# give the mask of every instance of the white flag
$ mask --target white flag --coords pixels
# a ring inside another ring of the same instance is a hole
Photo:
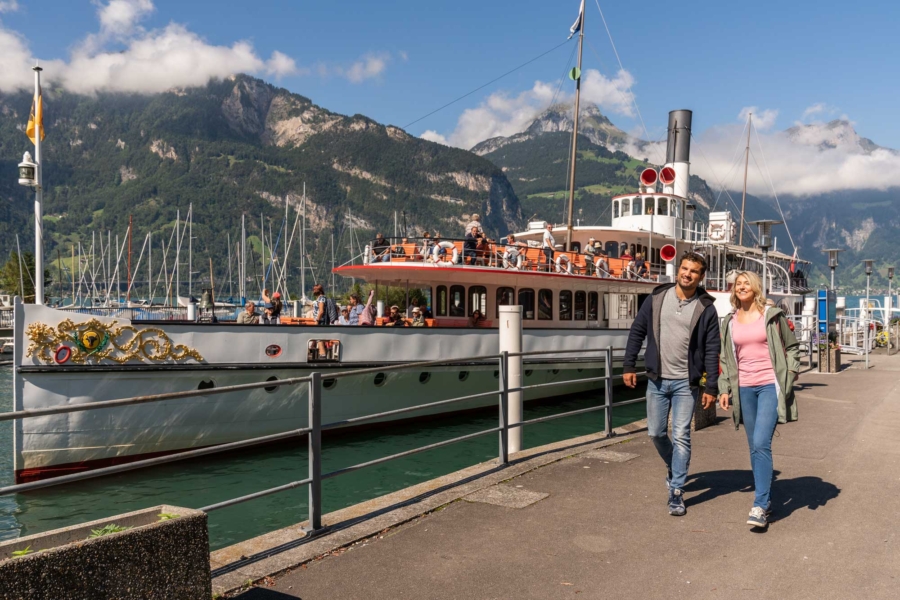
[[[584,15],[584,8],[585,4],[584,0],[582,0],[578,17],[570,29],[570,36],[566,39],[571,39],[576,33],[580,32],[582,27]]]

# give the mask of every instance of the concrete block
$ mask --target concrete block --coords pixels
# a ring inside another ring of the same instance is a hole
[[[199,511],[166,505],[155,507],[43,533],[0,542],[0,600],[56,600],[60,598],[138,600],[209,600],[211,593],[207,515]],[[110,524],[133,529],[89,539],[91,532]],[[14,557],[13,552],[28,548],[33,552],[23,556]],[[160,513],[179,515],[167,520],[159,520]]]
[[[548,493],[535,492],[509,485],[494,485],[465,496],[463,499],[472,502],[478,502],[519,509],[529,506],[549,496]]]

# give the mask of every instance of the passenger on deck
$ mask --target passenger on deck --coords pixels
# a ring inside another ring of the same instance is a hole
[[[480,216],[476,213],[471,215],[471,221],[466,225],[465,230],[466,235],[471,232],[475,235],[483,232],[482,226],[479,220]]]
[[[277,292],[269,296],[269,289],[264,289],[262,293],[262,298],[266,305],[262,319],[263,322],[267,324],[276,324],[280,322],[280,317],[283,307],[283,303],[281,300],[281,294]]]
[[[359,325],[359,318],[364,310],[363,306],[360,302],[359,296],[355,294],[350,294],[348,317],[349,324],[354,326]]]
[[[547,223],[543,236],[541,248],[546,264],[546,271],[549,272],[552,270],[555,245],[555,240],[552,234],[552,229],[553,227],[551,223]]]
[[[595,244],[595,238],[590,237],[587,244],[584,249],[585,261],[585,268],[587,276],[593,275],[595,270],[593,262],[595,257],[596,252],[594,244]]]
[[[337,307],[334,300],[325,296],[324,287],[322,284],[316,284],[313,288],[312,293],[315,298],[314,311],[314,317],[317,325],[328,325],[337,324],[339,317]]]
[[[410,326],[403,318],[397,305],[390,306],[390,313],[384,325],[387,326],[405,327]]]
[[[255,312],[255,303],[251,301],[246,304],[246,311],[241,311],[237,318],[237,324],[259,324],[259,316]]]
[[[366,305],[359,314],[358,321],[358,325],[363,326],[373,326],[376,322],[376,310],[372,303],[375,295],[375,291],[373,288],[369,293]]]
[[[649,270],[647,261],[644,260],[641,253],[637,253],[633,262],[634,266],[634,271],[637,276],[645,279],[649,277]]]
[[[470,229],[466,234],[463,249],[463,253],[462,262],[465,264],[474,264],[476,255],[477,241],[475,234]]]
[[[485,319],[480,310],[475,309],[473,313],[468,322],[468,327],[481,327]]]
[[[384,237],[382,233],[377,233],[376,238],[373,243],[372,249],[373,257],[372,262],[390,262],[390,245]]]
[[[428,262],[431,257],[432,245],[431,235],[428,231],[424,231],[422,238],[422,244],[419,250],[419,256],[423,261]]]
[[[412,312],[412,327],[425,327],[426,323],[425,318],[421,310],[417,307],[413,307]]]
[[[476,236],[476,248],[475,263],[482,266],[487,266],[490,261],[489,252],[489,247],[488,240],[482,235]]]
[[[400,244],[393,245],[392,254],[393,257],[401,257],[406,256],[404,245],[408,244],[408,239],[404,237]]]
[[[609,267],[608,258],[607,254],[602,250],[598,250],[597,253],[598,258],[595,261],[596,274],[600,277],[610,277],[610,272]]]
[[[419,307],[423,316],[423,318],[428,319],[432,319],[433,317],[432,311],[427,308],[427,303],[424,299],[419,302]]]
[[[340,325],[350,325],[349,316],[349,310],[346,306],[342,310],[337,324]]]

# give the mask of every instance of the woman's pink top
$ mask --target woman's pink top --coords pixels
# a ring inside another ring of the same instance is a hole
[[[736,314],[732,321],[732,338],[735,346],[738,369],[739,386],[744,387],[760,386],[775,383],[776,379],[772,364],[767,342],[765,319],[762,315],[753,322],[745,324],[739,323]]]

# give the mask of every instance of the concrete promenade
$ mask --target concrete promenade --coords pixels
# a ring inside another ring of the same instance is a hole
[[[798,391],[800,422],[779,426],[773,445],[777,478],[773,486],[774,519],[766,532],[754,532],[744,523],[752,503],[752,481],[745,433],[735,431],[729,418],[693,435],[693,456],[686,493],[687,515],[677,519],[666,514],[665,470],[644,430],[625,442],[597,450],[576,450],[568,457],[530,470],[336,552],[282,574],[239,595],[242,600],[409,599],[701,598],[734,599],[898,598],[900,582],[900,357],[873,356],[869,372],[851,366],[839,375],[802,374]]]

